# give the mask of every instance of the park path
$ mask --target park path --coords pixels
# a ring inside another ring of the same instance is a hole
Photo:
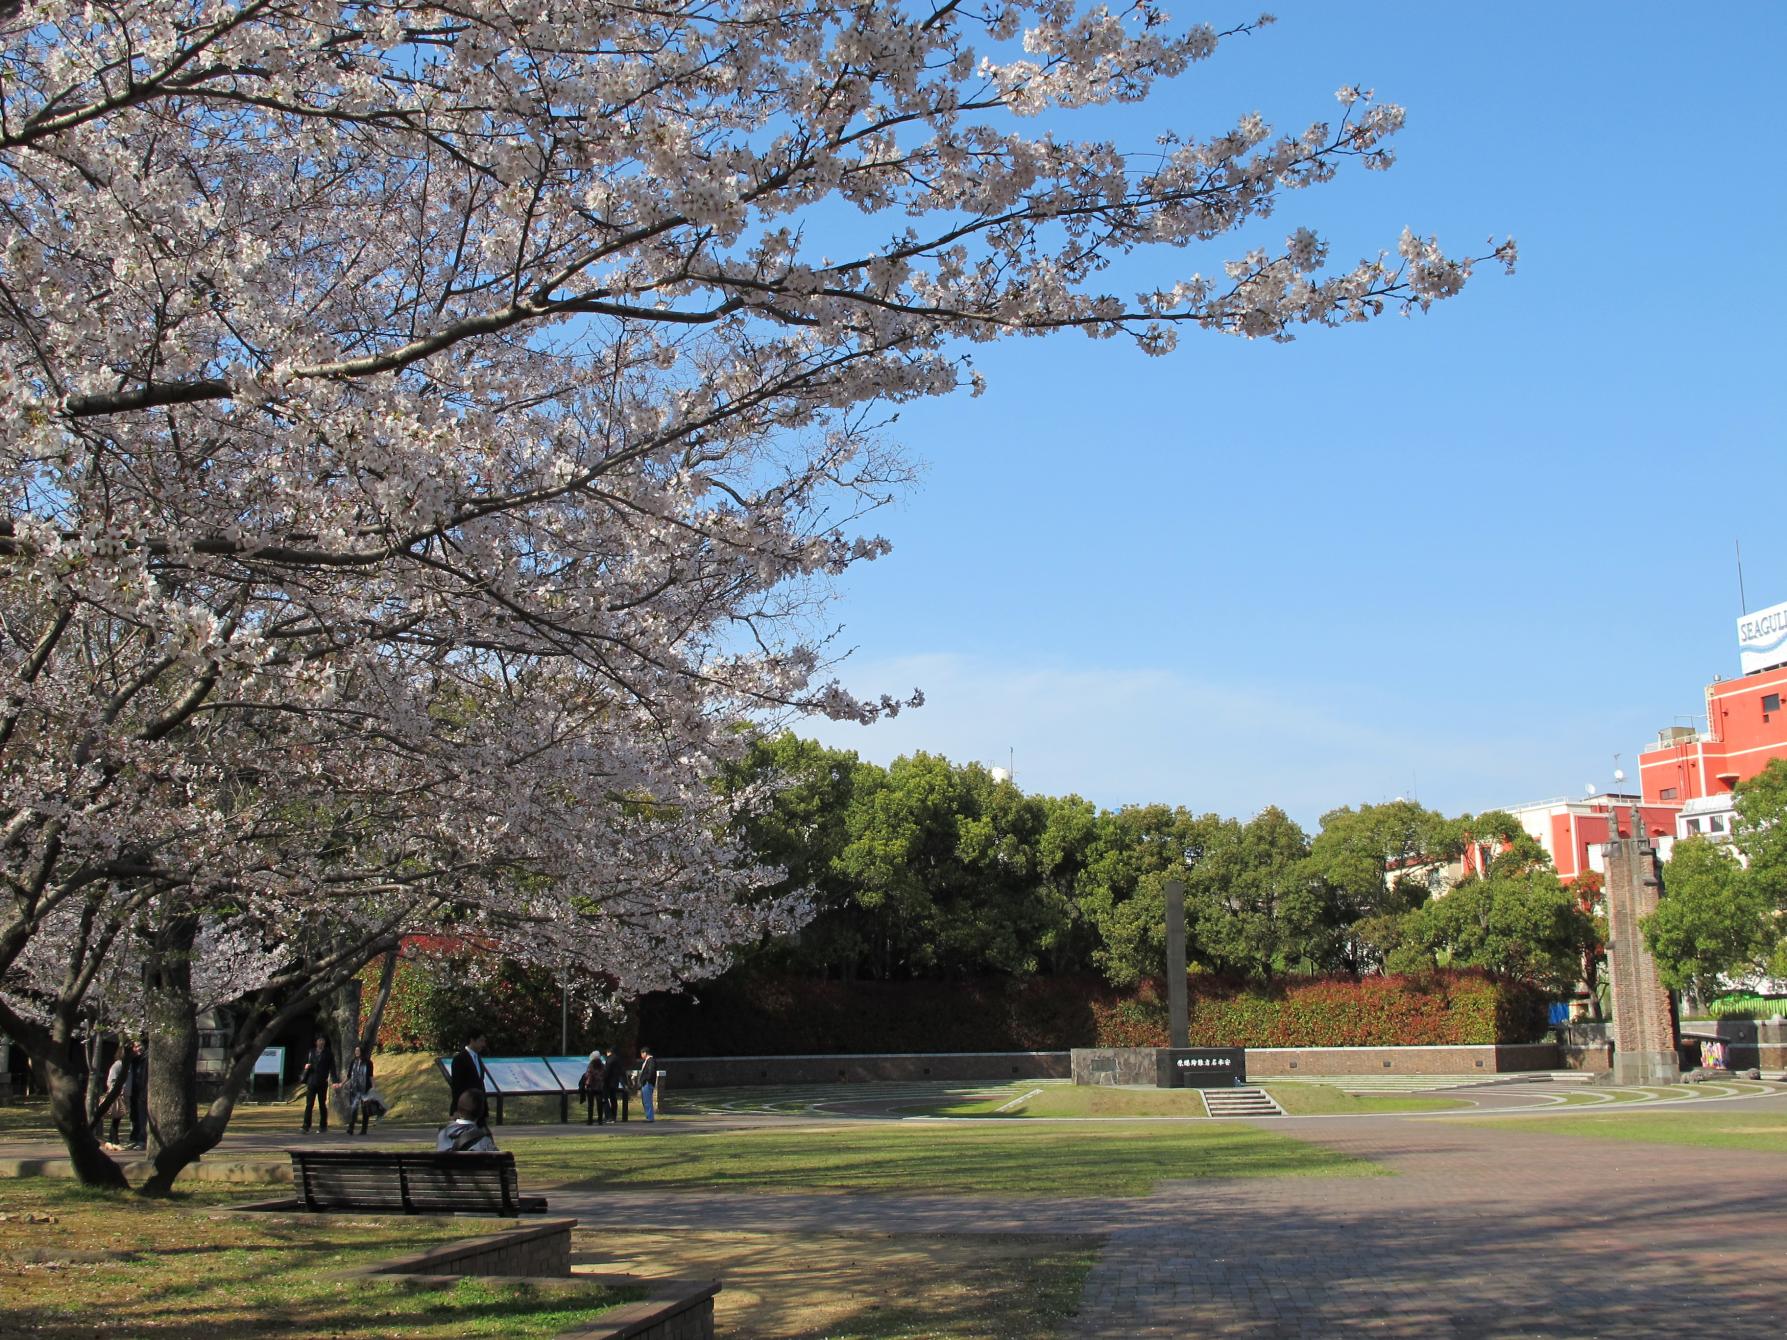
[[[1260,1125],[1383,1165],[1394,1177],[1170,1180],[1145,1198],[1019,1198],[553,1190],[553,1211],[674,1231],[1100,1234],[1107,1241],[1086,1285],[1075,1337],[1325,1337],[1354,1333],[1403,1337],[1649,1337],[1700,1331],[1714,1337],[1778,1337],[1786,1330],[1787,1156],[1712,1151],[1541,1134],[1515,1119],[1464,1123],[1445,1118],[1273,1119]]]
[[[1148,1200],[1149,1214],[1113,1232],[1085,1288],[1080,1334],[1088,1336],[1305,1337],[1362,1332],[1383,1337],[1632,1337],[1702,1332],[1717,1337],[1779,1337],[1787,1327],[1787,1281],[1780,1266],[1787,1241],[1787,1157],[1545,1135],[1516,1121],[1350,1120],[1271,1122],[1271,1129],[1372,1161],[1397,1175],[1382,1178],[1168,1183]]]
[[[1324,1145],[1383,1166],[1390,1177],[1168,1180],[1144,1197],[1021,1198],[548,1188],[554,1213],[670,1231],[1095,1234],[1105,1247],[1086,1282],[1075,1337],[1307,1337],[1359,1333],[1403,1337],[1647,1337],[1698,1331],[1720,1339],[1787,1334],[1787,1155],[1696,1149],[1544,1134],[1519,1112],[1477,1117],[1278,1118],[1257,1122],[1264,1130]],[[845,1125],[745,1117],[680,1121],[608,1131],[620,1138],[672,1138],[721,1128]],[[288,1131],[233,1132],[225,1148],[237,1157],[264,1157],[295,1142]],[[1778,1111],[1786,1098],[1721,1100],[1724,1113]],[[513,1135],[548,1133],[550,1128],[509,1128]]]

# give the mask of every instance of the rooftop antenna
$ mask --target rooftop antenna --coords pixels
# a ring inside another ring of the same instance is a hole
[[[1747,614],[1747,599],[1745,594],[1741,553],[1741,541],[1734,538],[1734,544],[1736,555],[1737,574],[1740,592],[1740,614]]]

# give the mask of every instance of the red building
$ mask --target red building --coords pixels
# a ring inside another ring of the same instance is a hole
[[[1567,884],[1588,871],[1605,874],[1605,845],[1611,840],[1610,827],[1617,826],[1618,837],[1630,837],[1633,811],[1636,807],[1642,829],[1666,860],[1677,832],[1677,802],[1656,802],[1635,795],[1613,793],[1592,795],[1581,799],[1561,798],[1510,807],[1506,809],[1549,854],[1561,880]]]
[[[1716,681],[1705,689],[1705,727],[1677,726],[1662,730],[1656,743],[1639,755],[1640,783],[1645,802],[1680,806],[1678,835],[1708,834],[1719,838],[1729,833],[1733,791],[1742,782],[1757,775],[1774,759],[1787,758],[1787,715],[1781,708],[1787,692],[1787,646],[1777,638],[1775,647],[1761,654],[1750,650],[1756,643],[1746,634],[1754,628],[1772,629],[1770,616],[1787,608],[1780,606],[1740,621],[1740,639],[1744,644],[1746,673],[1737,679]]]

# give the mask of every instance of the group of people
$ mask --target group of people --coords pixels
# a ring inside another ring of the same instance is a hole
[[[636,1091],[640,1096],[645,1122],[655,1121],[655,1101],[660,1075],[658,1064],[649,1046],[641,1045],[638,1064],[630,1069],[620,1049],[603,1050],[599,1048],[589,1054],[586,1067],[578,1082],[578,1094],[586,1104],[586,1124],[604,1124],[629,1120],[630,1095]]]
[[[649,1045],[641,1045],[637,1063],[630,1067],[619,1049],[592,1051],[578,1083],[578,1094],[586,1103],[586,1124],[602,1124],[628,1120],[631,1094],[639,1093],[645,1121],[656,1121],[655,1099],[662,1072]],[[487,1125],[488,1094],[483,1057],[488,1039],[481,1033],[470,1038],[466,1046],[453,1057],[449,1070],[451,1120],[437,1135],[438,1152],[496,1152],[497,1147]]]
[[[327,1037],[318,1035],[306,1060],[298,1082],[306,1097],[302,1130],[306,1135],[311,1131],[314,1112],[320,1134],[327,1134],[332,1090],[340,1093],[346,1117],[346,1134],[353,1136],[357,1120],[361,1134],[368,1134],[371,1119],[383,1115],[386,1105],[374,1086],[374,1066],[368,1050],[357,1044],[344,1074],[339,1073]]]
[[[308,1135],[314,1123],[319,1133],[327,1134],[332,1093],[339,1092],[347,1118],[347,1134],[353,1134],[357,1121],[361,1134],[368,1133],[370,1119],[384,1114],[385,1104],[374,1085],[374,1063],[363,1047],[356,1046],[344,1073],[339,1072],[327,1037],[317,1035],[298,1080],[306,1099],[302,1130]],[[642,1044],[637,1061],[630,1066],[620,1049],[593,1051],[578,1082],[578,1095],[586,1102],[586,1125],[628,1121],[631,1095],[639,1094],[645,1122],[654,1122],[661,1071],[651,1047]],[[488,1038],[481,1033],[471,1038],[450,1064],[450,1122],[437,1133],[437,1149],[443,1152],[495,1152],[497,1147],[488,1127],[488,1081],[483,1058]]]

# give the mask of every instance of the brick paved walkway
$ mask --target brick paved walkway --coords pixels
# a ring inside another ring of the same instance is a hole
[[[1699,1332],[1714,1340],[1781,1336],[1787,1329],[1787,1156],[1706,1151],[1542,1135],[1517,1118],[1467,1125],[1444,1119],[1272,1119],[1265,1127],[1381,1163],[1397,1175],[1383,1178],[1182,1181],[1136,1199],[983,1199],[954,1196],[740,1195],[553,1191],[553,1210],[673,1229],[1107,1234],[1102,1257],[1087,1281],[1076,1337],[1325,1337],[1354,1333],[1402,1337],[1644,1337]]]
[[[1540,1134],[1511,1123],[1488,1126],[1429,1120],[1276,1122],[1272,1128],[1387,1165],[1398,1176],[1364,1180],[1172,1183],[1151,1198],[1144,1221],[1114,1232],[1086,1287],[1081,1334],[1089,1336],[1303,1337],[1362,1332],[1383,1336],[1630,1337],[1702,1332],[1710,1337],[1780,1336],[1787,1328],[1787,1157],[1603,1142]],[[1174,1207],[1163,1223],[1159,1201]]]
[[[1077,1337],[1308,1337],[1362,1333],[1403,1337],[1644,1337],[1700,1333],[1713,1340],[1787,1334],[1787,1155],[1712,1151],[1545,1135],[1512,1113],[1470,1125],[1450,1118],[1274,1119],[1260,1124],[1276,1133],[1318,1142],[1388,1167],[1393,1177],[1169,1181],[1148,1197],[1039,1199],[550,1189],[553,1212],[661,1228],[918,1233],[1080,1233],[1105,1235],[1106,1245],[1086,1284]],[[231,1136],[232,1153],[248,1157],[292,1143],[289,1133]],[[645,1139],[760,1122],[680,1122],[624,1132]],[[1787,1098],[1720,1102],[1721,1112],[1781,1111]]]

